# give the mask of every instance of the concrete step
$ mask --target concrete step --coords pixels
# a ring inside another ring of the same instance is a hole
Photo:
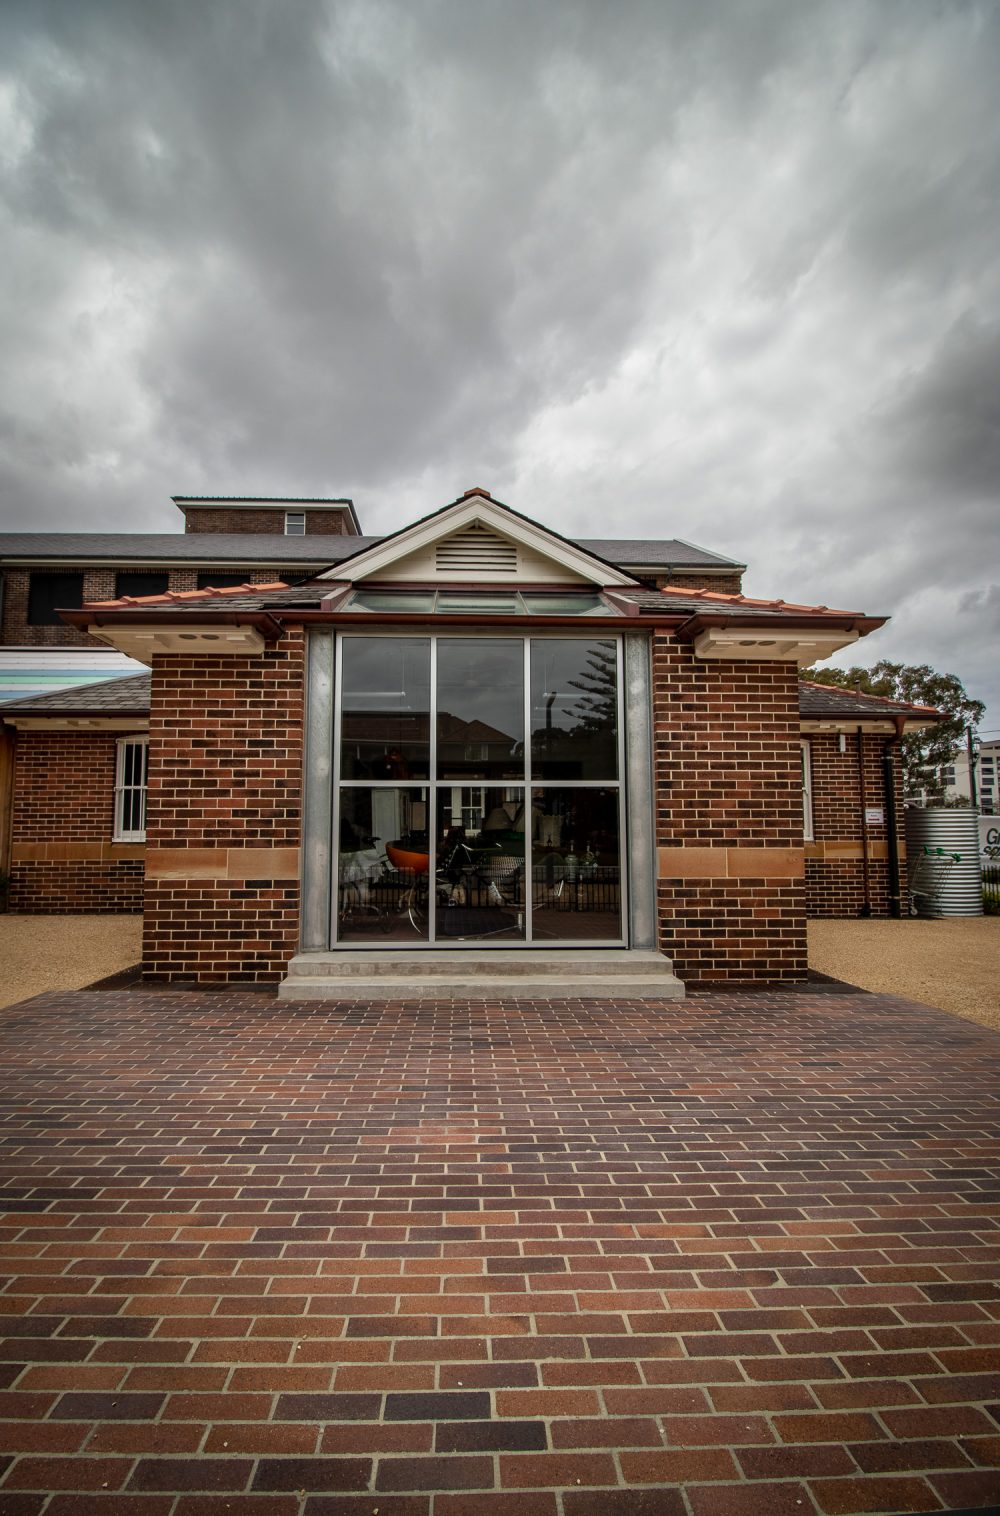
[[[569,971],[615,979],[625,976],[647,977],[672,974],[671,960],[655,950],[595,949],[524,949],[469,950],[435,949],[415,952],[411,949],[382,948],[372,951],[339,951],[300,953],[288,963],[288,976],[314,978],[328,976],[339,978],[377,976],[419,978],[454,973],[470,977],[560,976]]]
[[[443,1000],[535,998],[636,999],[676,999],[684,997],[684,986],[673,974],[670,959],[654,951],[580,950],[468,952],[441,950],[414,953],[410,950],[375,953],[341,952],[300,954],[293,958],[277,993],[282,1000]]]
[[[567,973],[563,976],[548,976],[537,979],[521,976],[515,978],[435,976],[418,979],[396,979],[384,976],[337,978],[330,977],[285,979],[278,987],[278,998],[283,1000],[410,1001],[474,1000],[550,999],[651,1000],[684,998],[684,985],[672,975],[646,979],[635,977],[613,983],[604,977],[579,976]]]

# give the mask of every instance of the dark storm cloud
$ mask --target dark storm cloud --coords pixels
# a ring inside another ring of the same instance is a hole
[[[0,10],[0,328],[7,360],[0,395],[0,487],[8,526],[171,527],[170,492],[353,493],[369,530],[388,529],[477,483],[564,531],[680,535],[750,559],[752,589],[898,612],[872,652],[952,663],[981,692],[993,666],[970,632],[989,613],[996,537],[1000,156],[994,94],[1000,71],[1000,14],[992,4],[913,5],[909,0],[718,0],[706,7],[679,0],[294,0],[175,0],[168,5],[129,0],[9,0]]]

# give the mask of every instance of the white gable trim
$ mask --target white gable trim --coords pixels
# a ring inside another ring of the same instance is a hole
[[[565,572],[598,586],[632,586],[637,583],[632,577],[558,537],[539,525],[515,514],[485,497],[464,500],[401,532],[390,539],[330,568],[318,577],[324,579],[349,580],[356,583],[376,575],[385,575],[394,565],[477,523],[532,553],[545,557]],[[479,583],[511,583],[511,572],[496,573],[486,570],[474,576]]]

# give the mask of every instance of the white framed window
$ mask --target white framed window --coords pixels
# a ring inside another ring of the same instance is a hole
[[[284,517],[284,535],[306,535],[306,516],[304,511],[286,511]]]
[[[800,743],[801,757],[802,799],[803,809],[803,835],[805,841],[814,841],[813,804],[810,743],[803,738]]]
[[[148,768],[148,737],[122,737],[117,744],[113,841],[146,841],[146,803]]]

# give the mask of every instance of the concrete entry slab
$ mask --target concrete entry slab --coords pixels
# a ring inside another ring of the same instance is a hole
[[[301,953],[292,959],[277,993],[282,1000],[412,1000],[467,1000],[471,997],[493,1000],[499,996],[586,999],[676,999],[684,997],[684,986],[673,973],[671,959],[653,950],[515,950],[511,949],[427,950],[385,950],[376,952],[342,951]]]

